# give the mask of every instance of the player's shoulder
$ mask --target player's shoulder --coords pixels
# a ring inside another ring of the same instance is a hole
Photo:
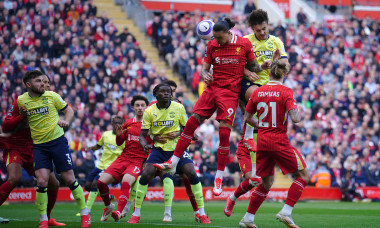
[[[156,101],[151,101],[153,102],[149,103],[148,107],[149,107],[157,103],[157,99]]]
[[[278,37],[273,35],[269,35],[268,41],[273,41],[271,42],[282,44],[283,43],[281,39]]]
[[[184,110],[184,105],[183,104],[176,101],[171,101],[171,105],[170,106],[174,108],[183,108]]]
[[[18,101],[26,99],[31,96],[28,95],[28,92],[26,92],[20,95],[16,98]]]
[[[246,38],[251,41],[254,40],[255,40],[255,36],[252,32],[252,34],[249,34],[242,37],[245,38]]]
[[[113,135],[112,130],[108,130],[110,131],[105,131],[103,132],[103,136],[106,136],[107,137],[112,135],[112,133]]]
[[[209,41],[208,40],[207,47],[209,48],[219,46],[219,44],[215,41],[217,40],[213,39]]]

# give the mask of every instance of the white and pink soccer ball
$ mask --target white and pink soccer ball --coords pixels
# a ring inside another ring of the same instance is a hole
[[[209,40],[213,39],[213,30],[214,22],[210,20],[204,20],[198,23],[196,31],[199,38],[205,40]]]

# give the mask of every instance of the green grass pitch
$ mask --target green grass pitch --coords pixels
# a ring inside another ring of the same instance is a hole
[[[163,227],[239,227],[238,223],[245,213],[248,206],[248,201],[239,201],[236,205],[232,214],[229,218],[224,215],[223,210],[225,202],[222,201],[218,202],[206,202],[205,206],[206,212],[212,221],[212,224],[199,224],[195,222],[191,206],[189,202],[173,202],[172,214],[173,222],[169,223],[162,223],[164,207],[162,202],[145,202],[142,208],[142,216],[139,224],[126,224],[132,212],[129,212],[126,218],[124,218],[118,223],[113,222],[112,216],[107,222],[100,222],[103,205],[99,203],[94,204],[91,215],[92,219],[91,227]],[[380,203],[354,203],[332,202],[299,202],[296,206],[293,212],[293,219],[299,227],[312,228],[331,227],[335,228],[342,227],[380,227]],[[34,227],[38,227],[38,219],[39,217],[37,209],[34,204],[12,204],[0,206],[0,217],[6,218],[11,220],[7,225],[0,224],[1,228],[19,227],[23,228]],[[275,219],[276,214],[282,207],[283,203],[264,202],[255,217],[255,224],[259,227],[284,227],[286,226]],[[77,209],[76,205],[72,203],[57,203],[52,213],[52,217],[61,222],[65,222],[68,227],[80,227],[80,217],[76,217]]]

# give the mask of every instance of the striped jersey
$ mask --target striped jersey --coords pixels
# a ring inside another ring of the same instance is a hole
[[[206,53],[203,61],[213,66],[213,81],[208,85],[218,87],[227,88],[234,92],[240,92],[240,84],[243,77],[244,70],[246,63],[254,60],[255,58],[253,54],[252,44],[245,38],[239,37],[233,34],[230,44],[220,46],[215,40],[208,41]]]
[[[113,134],[112,130],[109,131],[105,131],[102,135],[101,139],[97,142],[97,145],[102,146],[103,150],[100,161],[97,167],[98,169],[103,170],[107,169],[116,159],[122,152],[124,148],[125,144],[124,142],[121,146],[117,146],[116,139],[116,134]]]
[[[60,120],[59,116],[58,111],[64,111],[68,106],[66,102],[62,99],[60,95],[52,91],[45,91],[41,96],[37,97],[30,97],[29,93],[27,92],[19,96],[17,103],[20,110],[22,106],[27,108],[27,118],[31,133],[32,139],[34,144],[39,144],[49,142],[62,136],[64,133],[63,129],[58,125],[59,120]]]
[[[150,135],[164,135],[168,134],[172,132],[180,131],[181,127],[185,126],[188,118],[185,109],[183,105],[175,101],[171,101],[170,106],[165,109],[160,109],[157,107],[157,103],[150,106],[145,110],[143,117],[143,123],[141,129],[144,130],[150,130]],[[174,151],[179,137],[178,137],[173,140],[167,139],[167,142],[164,144],[158,142],[154,142],[155,147],[161,148],[165,151]]]
[[[277,37],[270,34],[267,40],[260,40],[254,35],[256,34],[245,35],[244,37],[249,39],[253,48],[254,53],[257,63],[261,65],[263,63],[268,60],[273,60],[273,55],[277,48],[280,50],[281,54],[281,58],[287,58],[287,54],[285,50],[283,42]],[[267,70],[263,70],[255,74],[259,75],[259,79],[253,82],[256,84],[265,85],[269,80],[269,74],[270,70],[268,68]]]
[[[252,114],[257,113],[257,118],[259,122],[259,126],[257,140],[257,145],[258,151],[280,151],[291,146],[287,134],[287,129],[288,111],[297,108],[296,102],[293,97],[293,91],[289,88],[282,85],[269,82],[269,83],[256,89],[251,96],[249,101],[246,107],[246,111]]]

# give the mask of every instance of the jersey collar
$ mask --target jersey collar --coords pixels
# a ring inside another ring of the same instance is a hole
[[[263,41],[265,40],[261,40],[255,35],[257,34],[254,34],[255,38],[259,41]],[[268,38],[264,41],[266,41],[270,38],[270,34],[268,34]]]
[[[276,81],[270,81],[266,84],[269,85],[282,85],[282,82]]]
[[[157,109],[161,110],[162,109],[168,109],[171,105],[172,101],[170,101],[169,106],[166,108],[159,108],[158,105],[158,101],[156,104]]]
[[[237,36],[235,34],[231,32],[232,36],[230,43],[233,44],[231,43],[236,43],[237,40]]]

